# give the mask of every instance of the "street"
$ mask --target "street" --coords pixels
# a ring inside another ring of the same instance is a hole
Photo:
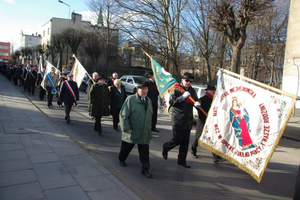
[[[54,100],[52,109],[47,108],[47,101],[38,101],[38,94],[36,91],[36,96],[27,96],[19,86],[19,89],[39,110],[45,114],[80,146],[84,149],[104,166],[108,170],[143,199],[281,199],[292,199],[294,191],[295,179],[298,171],[300,150],[300,142],[282,138],[268,166],[262,179],[261,183],[257,183],[252,177],[228,161],[214,165],[211,152],[199,146],[198,151],[199,158],[194,158],[189,151],[186,163],[192,166],[190,170],[177,165],[178,146],[169,152],[168,160],[164,160],[161,153],[163,143],[171,139],[172,134],[169,115],[165,114],[159,114],[157,127],[160,132],[153,134],[153,138],[150,144],[150,172],[154,175],[150,180],[141,175],[141,165],[139,160],[137,148],[134,148],[126,161],[128,167],[120,167],[118,160],[118,155],[121,143],[121,132],[115,132],[112,125],[112,117],[103,117],[102,122],[103,132],[102,136],[98,136],[98,133],[94,131],[94,122],[88,114],[87,107],[88,101],[84,92],[80,91],[80,97],[79,106],[74,106],[71,112],[71,123],[67,124],[64,119],[64,108],[59,108]],[[195,129],[195,125],[191,133],[190,141],[194,140]]]

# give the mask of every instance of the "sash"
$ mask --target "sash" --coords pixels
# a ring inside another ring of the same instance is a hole
[[[56,94],[57,92],[56,88],[54,89],[52,88],[56,85],[55,84],[49,72],[48,74],[47,72],[46,76],[50,83],[52,87],[51,92],[51,94]]]
[[[63,81],[67,88],[71,94],[73,98],[76,105],[78,105],[76,101],[76,98],[74,93],[70,85],[69,86],[69,82],[66,80],[64,81]]]

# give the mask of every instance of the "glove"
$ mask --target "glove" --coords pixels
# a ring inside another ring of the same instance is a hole
[[[190,94],[188,91],[185,91],[182,96],[185,98],[186,98],[191,95]]]
[[[199,101],[196,101],[194,104],[195,107],[201,106],[201,105]]]

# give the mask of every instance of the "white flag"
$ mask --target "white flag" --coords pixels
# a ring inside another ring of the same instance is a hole
[[[228,160],[252,176],[256,181],[260,182],[268,164],[282,135],[294,108],[294,99],[285,95],[276,93],[254,85],[219,71],[218,76],[218,81],[216,94],[207,117],[199,143],[202,146]]]
[[[85,74],[87,73],[85,69],[74,55],[75,59],[75,62],[71,71],[71,72],[73,75],[73,82],[74,80],[77,84],[79,88],[83,80]]]
[[[51,68],[54,67],[56,69],[55,73],[59,73],[59,70],[55,67],[48,61],[46,59],[46,68],[45,73],[43,79],[41,83],[41,85],[45,90],[44,82],[46,75],[45,77],[46,74],[51,72]]]

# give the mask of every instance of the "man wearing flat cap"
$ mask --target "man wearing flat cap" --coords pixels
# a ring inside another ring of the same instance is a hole
[[[153,175],[148,171],[150,167],[149,156],[149,145],[151,138],[152,140],[151,123],[153,110],[151,101],[149,97],[147,97],[148,89],[148,82],[143,81],[138,84],[136,93],[127,97],[127,98],[123,104],[119,115],[120,121],[120,125],[122,132],[122,142],[120,151],[119,156],[119,162],[122,167],[126,167],[126,160],[131,151],[136,143],[138,145],[138,149],[140,161],[142,163],[142,167],[141,174],[150,179]]]
[[[75,102],[76,105],[78,100],[79,102],[79,92],[77,84],[74,80],[73,82],[73,73],[72,75],[71,73],[67,75],[67,80],[63,81],[61,87],[59,97],[59,101],[64,102],[65,108],[65,119],[68,124],[69,124],[71,120],[70,117],[70,112],[72,107]]]
[[[92,85],[89,96],[89,107],[91,112],[91,116],[95,118],[95,121],[94,130],[97,131],[99,136],[103,135],[102,134],[102,129],[101,120],[102,116],[109,116],[110,112],[109,111],[109,106],[110,98],[108,86],[105,84],[106,80],[106,76],[102,74],[98,79],[98,82]]]
[[[193,120],[193,104],[189,103],[187,99],[190,96],[196,101],[194,106],[200,106],[197,95],[195,91],[191,86],[191,82],[193,81],[193,77],[191,73],[185,73],[182,77],[180,84],[185,91],[182,95],[178,90],[173,90],[170,95],[169,103],[170,107],[169,109],[171,116],[171,121],[173,134],[173,138],[169,141],[165,143],[164,142],[162,155],[166,160],[168,156],[168,151],[179,145],[179,151],[177,163],[182,166],[186,168],[191,168],[186,162],[187,153],[189,144],[190,132],[192,128]]]

